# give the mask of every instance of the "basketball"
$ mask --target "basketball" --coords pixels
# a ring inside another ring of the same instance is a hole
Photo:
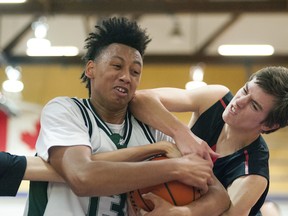
[[[129,192],[129,196],[131,204],[135,212],[139,209],[139,208],[149,212],[150,211],[152,211],[154,207],[153,203],[149,200],[145,200],[142,196],[142,194],[147,194],[145,193],[151,192],[167,201],[176,206],[181,206],[186,205],[192,202],[200,197],[200,192],[195,188],[182,183],[177,181],[173,181],[169,182],[154,186],[136,190],[134,191]],[[152,160],[161,160],[166,159],[168,158],[163,156],[159,156],[151,159]]]

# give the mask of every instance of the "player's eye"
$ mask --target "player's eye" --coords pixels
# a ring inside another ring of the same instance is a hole
[[[252,101],[251,104],[252,109],[256,111],[260,110],[259,109],[257,105]]]
[[[246,85],[244,88],[243,86],[243,91],[242,91],[245,96],[246,94],[247,96],[248,92]]]
[[[121,65],[117,64],[115,64],[112,66],[116,69],[121,69]]]

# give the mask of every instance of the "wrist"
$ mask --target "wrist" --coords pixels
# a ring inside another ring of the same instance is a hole
[[[182,123],[177,124],[177,125],[175,124],[171,133],[172,134],[171,136],[176,142],[178,138],[181,139],[184,135],[188,134],[190,135],[191,133],[190,128],[188,126],[181,122]]]
[[[173,208],[171,212],[173,213],[170,215],[188,216],[192,216],[193,214],[189,208],[190,207],[184,206],[177,206],[173,207]]]

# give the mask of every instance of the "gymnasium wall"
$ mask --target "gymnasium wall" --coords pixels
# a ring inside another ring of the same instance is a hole
[[[26,101],[43,105],[56,96],[66,95],[68,96],[87,97],[87,91],[84,85],[80,83],[80,78],[83,68],[77,65],[68,66],[66,65],[54,65],[50,66],[44,65],[22,65],[22,80],[25,86],[22,95],[24,101]],[[186,83],[191,80],[189,73],[190,64],[144,64],[144,68],[141,82],[139,89],[163,87],[171,87],[184,88]],[[261,68],[263,66],[227,65],[206,65],[204,69],[204,81],[208,84],[223,84],[230,88],[234,94],[247,80],[250,74]],[[188,122],[190,115],[184,114],[176,114],[183,122]],[[0,69],[0,84],[6,79],[3,66]]]

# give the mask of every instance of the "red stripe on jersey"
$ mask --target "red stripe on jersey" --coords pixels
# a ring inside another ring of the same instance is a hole
[[[210,147],[215,153],[216,150],[216,144],[214,144],[214,145]]]
[[[245,174],[249,174],[249,165],[248,167],[249,159],[249,155],[247,150],[244,151],[245,159]]]
[[[216,151],[216,144],[214,144],[214,145],[210,147],[215,153]],[[212,157],[212,159],[213,165],[215,163],[218,158],[216,157]]]
[[[226,108],[227,105],[226,104],[222,98],[221,97],[220,101],[223,107]]]
[[[8,117],[6,113],[0,110],[0,151],[6,151],[7,139],[7,133],[8,121]]]

